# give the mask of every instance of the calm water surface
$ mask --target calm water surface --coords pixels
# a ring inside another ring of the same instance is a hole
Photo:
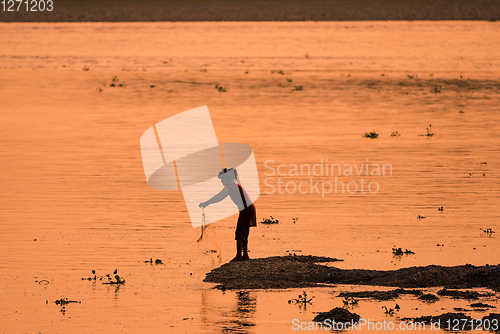
[[[237,333],[292,332],[292,320],[310,321],[318,313],[343,304],[337,293],[366,287],[341,286],[307,289],[316,299],[305,310],[286,303],[303,290],[221,292],[202,282],[206,272],[233,258],[235,215],[212,225],[205,240],[197,244],[200,231],[191,227],[181,193],[157,191],[146,186],[138,138],[153,124],[182,111],[208,104],[219,142],[244,142],[253,148],[259,170],[261,194],[256,203],[258,220],[273,215],[281,224],[251,229],[250,257],[263,257],[293,253],[338,257],[346,261],[334,264],[344,268],[394,269],[422,265],[500,264],[498,236],[484,234],[481,229],[499,230],[500,74],[500,24],[487,22],[308,22],[304,23],[163,23],[1,24],[0,47],[1,140],[0,153],[0,225],[0,329],[6,333],[174,332]],[[469,307],[466,301],[443,300],[430,305],[405,296],[400,301],[400,316],[407,317],[452,312],[454,307]],[[372,321],[397,321],[397,317],[386,317],[381,306],[393,307],[392,302],[362,301],[355,312]],[[343,174],[293,175],[293,164],[321,165],[340,164]],[[343,191],[321,194],[322,184],[376,184],[378,191],[364,193]],[[81,280],[95,270],[100,276],[116,270],[127,282],[119,287]],[[416,254],[395,259],[391,254],[393,246],[411,249]],[[365,175],[367,163],[371,172],[375,166],[391,165],[384,175]],[[64,297],[82,302],[68,305],[64,313],[53,301]],[[345,173],[344,165],[366,166],[362,175]],[[162,258],[164,265],[144,264],[144,260]],[[378,139],[363,138],[364,132],[377,131]],[[292,187],[306,181],[305,194]],[[423,136],[430,123],[436,136]],[[113,77],[125,87],[109,87]],[[215,84],[223,85],[228,92],[217,92]],[[486,301],[500,306],[495,296]],[[318,191],[307,186],[319,182]],[[485,313],[468,313],[481,318]]]

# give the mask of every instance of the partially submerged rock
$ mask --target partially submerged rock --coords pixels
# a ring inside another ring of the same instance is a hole
[[[342,323],[346,323],[350,322],[357,323],[361,317],[357,313],[353,313],[343,308],[337,307],[327,312],[321,312],[312,320],[318,322],[323,322],[329,318],[332,322]]]
[[[311,287],[320,286],[326,284],[351,284],[360,285],[391,286],[403,288],[421,288],[441,286],[455,286],[460,288],[487,287],[500,292],[500,265],[490,266],[476,266],[468,265],[449,267],[431,265],[423,267],[413,267],[387,271],[377,270],[350,269],[346,270],[319,264],[320,263],[341,261],[335,258],[308,256],[277,256],[273,257],[256,259],[245,261],[227,263],[213,270],[206,275],[205,282],[220,283],[225,289],[277,289]]]
[[[445,288],[439,291],[438,290],[438,295],[443,296],[449,296],[458,299],[477,299],[480,297],[487,297],[492,296],[492,294],[486,293],[480,293],[476,291],[472,291],[466,290],[468,291],[450,290]]]
[[[387,300],[399,298],[399,294],[395,291],[397,290],[394,290],[390,291],[370,291],[348,292],[343,292],[338,295],[338,297],[343,297],[364,298],[373,298],[373,299],[386,301]]]
[[[480,303],[474,303],[470,304],[470,307],[477,308],[495,308],[497,307],[488,304]]]
[[[315,264],[319,263],[343,261],[335,258],[310,256],[297,256],[290,255],[281,257],[273,257],[243,261],[229,262],[214,270],[207,274],[204,280],[206,282],[223,283],[219,288],[232,289],[263,289],[276,288],[276,289],[318,286],[318,283],[327,282],[331,277],[335,268]]]
[[[411,294],[412,295],[416,296],[420,296],[424,294],[421,290],[415,289],[405,290],[407,289],[398,288],[400,289],[396,289],[392,291],[401,295]]]
[[[432,294],[423,294],[423,295],[417,298],[417,299],[425,301],[433,302],[439,300],[439,299],[436,295]]]

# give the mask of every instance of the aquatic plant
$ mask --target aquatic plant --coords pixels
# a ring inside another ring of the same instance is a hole
[[[286,73],[282,70],[271,70],[271,73],[275,74],[273,73],[275,73],[283,75]]]
[[[358,300],[353,297],[344,297],[343,302],[344,306],[347,306],[352,305],[350,306],[358,305],[359,300]]]
[[[488,229],[482,229],[482,230],[486,235],[490,236],[494,233],[496,232],[494,231],[490,228],[486,228]]]
[[[390,316],[394,315],[395,310],[396,312],[400,310],[400,307],[397,303],[394,308],[389,308],[389,309],[385,306],[381,307],[385,309],[385,313],[386,315],[390,315]]]
[[[274,224],[279,224],[279,220],[276,219],[276,220],[272,217],[274,216],[270,216],[270,218],[265,218],[259,223],[267,225]]]
[[[226,89],[221,86],[220,87],[217,83],[215,87],[219,92],[226,92]]]
[[[61,313],[65,314],[66,310],[66,305],[72,303],[81,303],[81,301],[70,300],[67,298],[62,298],[53,302],[56,304],[61,306]]]
[[[407,249],[406,248],[404,252],[402,249],[403,248],[399,248],[394,247],[392,250],[393,255],[398,256],[400,256],[404,254],[408,255],[409,254],[416,254],[412,251]]]
[[[115,281],[111,278],[109,274],[106,275],[108,279],[108,282],[104,282],[103,284],[124,284],[125,282],[125,280],[117,274],[117,269],[115,269],[115,270],[113,273]]]
[[[427,132],[427,136],[434,136],[435,134],[436,133],[432,132],[432,127],[431,123],[427,129],[426,127]]]
[[[400,134],[397,130],[396,132],[391,132],[391,136],[394,137],[400,136]]]
[[[293,90],[292,88],[292,91],[300,91],[304,90],[304,87],[302,86],[295,86]]]
[[[312,300],[314,297],[313,295],[313,297],[309,299],[308,300],[307,294],[304,290],[303,295],[299,295],[298,298],[288,300],[288,304],[292,304],[293,303],[299,305],[299,307],[304,306],[305,309],[307,304],[313,305],[312,304]]]
[[[110,274],[103,275],[99,276],[96,275],[96,271],[92,269],[92,275],[94,275],[93,277],[91,276],[87,278],[82,278],[82,280],[86,280],[90,281],[95,280],[93,281],[102,280],[105,276],[108,280],[109,281],[102,283],[105,284],[121,284],[125,283],[125,280],[117,274],[117,268],[113,273],[114,277],[112,279]]]
[[[365,133],[364,137],[367,138],[377,138],[378,136],[378,134],[374,131],[373,131],[369,133]]]
[[[163,264],[163,263],[161,259],[157,259],[153,262],[152,258],[149,259],[151,260],[147,260],[143,262],[152,264],[154,263],[157,264]]]
[[[418,75],[414,74],[410,75],[408,75],[406,76],[410,79],[418,78]]]
[[[53,302],[58,305],[66,305],[70,303],[82,303],[79,301],[70,300],[67,298],[62,298]]]
[[[119,83],[119,80],[117,76],[114,76],[113,78],[112,76],[110,87],[124,87],[126,86],[125,83]]]
[[[294,80],[290,78],[289,78],[285,79],[288,80],[286,81],[290,83]]]
[[[430,124],[428,128],[426,128],[427,133],[422,135],[418,135],[420,136],[424,136],[431,137],[435,135],[436,135],[436,133],[432,131],[432,125]]]

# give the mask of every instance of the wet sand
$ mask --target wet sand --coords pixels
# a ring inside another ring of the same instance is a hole
[[[441,0],[437,1],[423,0],[416,1],[406,0],[358,0],[354,1],[344,0],[331,1],[323,0],[302,1],[298,0],[287,1],[281,0],[261,1],[206,1],[200,0],[192,1],[123,1],[110,0],[106,1],[72,1],[56,2],[53,11],[40,13],[23,11],[17,12],[0,12],[0,21],[10,22],[113,22],[150,21],[352,21],[375,20],[500,20],[500,7],[496,1],[492,0]]]
[[[205,282],[220,283],[218,288],[229,289],[269,289],[315,287],[324,284],[343,284],[385,286],[405,288],[422,288],[442,286],[462,289],[479,287],[490,288],[496,291],[500,291],[500,265],[473,266],[469,265],[447,267],[433,265],[429,266],[413,267],[387,271],[355,269],[346,270],[318,264],[318,262],[336,262],[337,259],[308,256],[295,256],[261,258],[247,261],[231,262],[211,271],[205,278]]]

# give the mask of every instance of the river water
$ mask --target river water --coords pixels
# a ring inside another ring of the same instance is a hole
[[[307,290],[314,302],[305,309],[286,303],[303,290],[220,291],[202,281],[206,273],[234,257],[236,215],[212,224],[202,242],[197,242],[201,229],[192,229],[181,192],[153,190],[146,184],[138,139],[150,126],[172,115],[207,104],[219,143],[232,142],[249,144],[254,150],[262,193],[256,202],[258,221],[272,215],[280,224],[252,228],[249,244],[251,258],[297,253],[343,258],[340,268],[392,269],[423,265],[500,264],[498,236],[483,229],[499,232],[500,72],[500,23],[494,22],[352,22],[48,23],[0,24],[0,120],[2,124],[0,154],[0,227],[0,329],[6,333],[174,332],[179,333],[239,333],[292,332],[292,320],[309,321],[319,312],[343,305],[338,292],[371,288],[341,285]],[[456,307],[468,308],[468,302],[445,299],[430,305],[406,296],[399,301],[401,318],[450,312]],[[385,316],[382,306],[393,307],[393,302],[362,301],[354,311],[366,319],[398,323],[398,316]],[[117,287],[80,279],[95,270],[101,276],[117,270],[127,283]],[[64,312],[53,302],[61,297],[82,302],[67,305]],[[415,254],[394,258],[392,247],[412,250]],[[163,266],[143,262],[149,258],[163,260]],[[363,135],[372,130],[380,135],[374,140]],[[435,136],[425,136],[430,123]],[[500,306],[495,296],[486,301]],[[471,312],[472,317],[483,317],[483,313]],[[214,85],[225,87],[222,93]]]

